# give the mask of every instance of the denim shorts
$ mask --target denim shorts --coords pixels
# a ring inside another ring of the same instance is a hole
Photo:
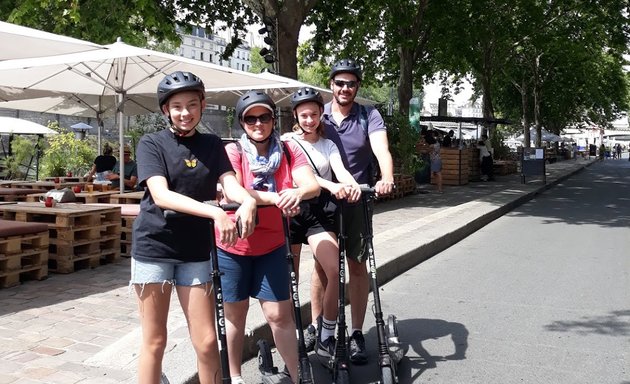
[[[167,282],[177,286],[192,286],[205,284],[211,281],[211,261],[195,262],[188,262],[176,263],[156,261],[142,261],[132,258],[131,263],[131,277],[130,284],[141,284],[158,283],[162,284]]]
[[[262,300],[277,302],[289,299],[289,284],[288,265],[285,246],[282,246],[269,253],[261,256],[242,256],[229,253],[221,249],[217,249],[219,268],[222,274],[221,280],[224,302],[238,302],[252,297]]]

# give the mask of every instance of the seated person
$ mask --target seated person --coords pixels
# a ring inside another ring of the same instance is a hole
[[[84,175],[86,181],[92,181],[93,177],[96,176],[96,181],[101,182],[106,181],[107,174],[111,172],[116,164],[117,160],[112,154],[113,150],[111,146],[106,143],[103,148],[103,154],[96,157],[94,161],[93,165],[89,172]]]
[[[129,146],[124,146],[124,191],[131,191],[135,190],[137,182],[137,166],[135,161],[131,157],[131,150]],[[112,173],[108,174],[107,178],[111,183],[111,187],[115,189],[121,189],[120,186],[120,165],[118,161],[113,169]]]

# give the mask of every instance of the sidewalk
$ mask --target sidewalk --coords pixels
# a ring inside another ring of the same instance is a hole
[[[0,384],[134,383],[141,333],[137,317],[135,296],[128,291],[129,259],[124,259],[121,263],[102,266],[65,275],[52,274],[47,280],[27,282],[17,287],[0,290]],[[594,162],[594,160],[569,160],[547,165],[547,185],[538,180],[522,184],[518,175],[498,176],[496,181],[471,183],[464,186],[445,187],[445,194],[433,193],[433,186],[423,186],[418,193],[404,198],[376,204],[374,222],[374,243],[377,259],[379,280],[382,284],[450,246],[514,208]],[[169,339],[163,367],[172,384],[195,383],[196,365],[184,318],[174,294],[169,319]],[[270,339],[270,333],[264,322],[257,302],[253,301],[248,316],[247,358],[256,355],[255,341],[262,337]],[[313,265],[312,258],[305,248],[302,253],[300,295],[305,321],[309,320],[308,307],[309,276]],[[374,326],[367,321],[366,327]]]

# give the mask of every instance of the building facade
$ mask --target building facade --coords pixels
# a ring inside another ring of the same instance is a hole
[[[183,57],[194,59],[232,68],[243,71],[249,72],[251,65],[251,48],[246,42],[236,48],[233,54],[229,59],[225,60],[221,57],[224,52],[227,45],[227,40],[219,35],[213,34],[208,34],[204,28],[195,26],[190,34],[185,33],[182,28],[178,28],[178,32],[182,39],[182,43],[179,48],[179,55]]]

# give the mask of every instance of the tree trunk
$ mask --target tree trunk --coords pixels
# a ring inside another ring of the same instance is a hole
[[[307,14],[308,14],[319,0],[244,0],[244,3],[250,7],[260,18],[269,17],[276,23],[275,27],[276,31],[276,46],[271,48],[275,51],[275,56],[277,61],[275,67],[279,75],[285,76],[293,79],[297,79],[297,52],[299,32]]]
[[[413,90],[413,68],[414,64],[413,59],[413,50],[409,48],[399,47],[398,50],[400,61],[400,73],[397,90],[399,105],[398,111],[405,116],[409,116],[409,102],[412,96]]]
[[[530,125],[528,113],[529,107],[528,93],[529,91],[527,80],[523,77],[521,88],[522,109],[523,113],[523,124],[524,146],[526,149],[531,147],[530,140],[531,142],[529,125]]]

